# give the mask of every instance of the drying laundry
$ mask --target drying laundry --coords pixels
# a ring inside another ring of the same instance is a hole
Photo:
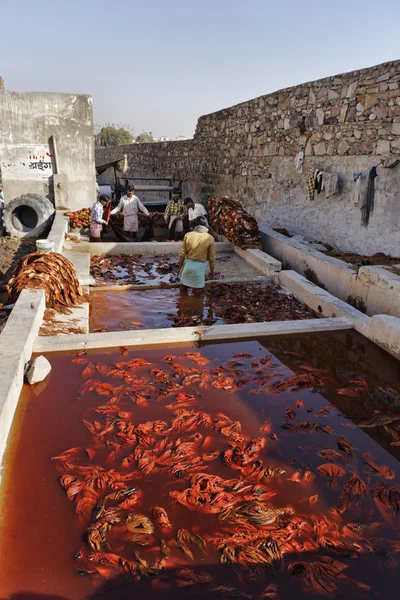
[[[368,177],[368,184],[366,193],[363,197],[360,207],[361,213],[361,222],[362,226],[367,227],[369,223],[370,216],[374,209],[375,178],[377,177],[377,167],[375,166],[370,169]]]
[[[355,185],[353,192],[353,200],[354,206],[358,206],[360,202],[361,198],[362,178],[363,174],[361,172],[359,173],[353,173],[353,177]]]
[[[315,179],[314,185],[315,189],[316,190],[318,195],[320,194],[323,188],[323,180],[324,174],[321,170],[317,169],[316,168],[314,177]]]
[[[315,168],[311,166],[307,177],[307,189],[308,197],[310,201],[313,201],[315,196],[315,176],[316,170]]]
[[[304,159],[304,153],[303,151],[299,151],[296,156],[295,159],[295,169],[297,173],[301,174],[303,173]]]
[[[323,189],[325,192],[326,198],[339,193],[339,177],[337,173],[331,173],[323,172]]]

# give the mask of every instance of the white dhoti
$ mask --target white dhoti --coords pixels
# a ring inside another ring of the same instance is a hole
[[[183,222],[182,218],[179,218],[175,216],[171,216],[169,222],[168,229],[169,227],[170,230],[175,222],[175,232],[177,233],[181,233],[183,230]]]
[[[134,215],[124,216],[124,223],[123,230],[127,232],[137,233],[138,229],[138,214]]]

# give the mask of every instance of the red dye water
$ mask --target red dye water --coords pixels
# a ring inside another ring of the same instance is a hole
[[[158,290],[111,292],[95,292],[91,294],[90,323],[90,331],[109,331],[164,328],[171,327],[176,319],[192,319],[194,323],[200,323],[205,319],[214,317],[214,313],[203,295],[181,295],[177,289],[156,289]],[[214,321],[218,324],[223,324],[224,320],[216,317]]]
[[[182,294],[176,289],[156,289],[143,291],[95,292],[91,294],[90,331],[108,331],[161,328],[171,327],[257,322],[280,320],[315,318],[314,314],[292,296],[282,292],[278,286],[272,283],[246,283],[211,284],[201,293]]]
[[[399,414],[399,364],[353,333],[275,338],[267,340],[137,352],[92,353],[84,356],[49,355],[53,367],[47,383],[25,390],[20,401],[7,454],[3,489],[0,582],[0,598],[141,598],[148,597],[279,598],[336,595],[342,598],[396,598],[399,554],[399,514],[395,512],[400,472],[398,461],[367,434],[372,434],[395,453]],[[172,526],[164,532],[157,526],[152,507],[164,507]],[[133,527],[135,514],[150,528],[149,534]],[[362,493],[349,483],[357,476],[363,482]],[[169,466],[167,449],[176,451]],[[150,363],[139,366],[138,357]],[[351,416],[361,429],[343,415]],[[217,496],[222,485],[225,496]]]

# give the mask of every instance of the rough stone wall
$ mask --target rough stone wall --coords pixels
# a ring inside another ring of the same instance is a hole
[[[198,122],[194,139],[186,142],[126,146],[133,172],[143,174],[177,173],[186,180],[186,189],[204,202],[211,193],[235,196],[242,201],[246,209],[259,220],[273,227],[284,227],[315,239],[327,242],[341,249],[370,254],[380,251],[395,255],[400,253],[400,166],[390,169],[379,167],[375,187],[375,209],[367,229],[361,226],[360,208],[353,204],[353,172],[367,170],[385,157],[400,158],[400,60],[357,71],[308,83],[254,99],[200,118]],[[323,193],[310,202],[307,197],[306,176],[311,165],[338,174],[340,179],[340,193],[327,199]],[[300,149],[305,151],[304,174],[298,174],[294,167],[294,157]],[[101,149],[105,157],[109,150]]]
[[[3,91],[4,89],[4,81],[2,77],[0,75],[0,91]]]
[[[213,191],[213,186],[201,182],[206,181],[207,177],[202,175],[196,154],[196,145],[193,139],[183,141],[144,143],[120,146],[111,148],[96,147],[96,164],[111,162],[120,158],[126,153],[128,157],[129,170],[127,175],[137,177],[170,177],[177,181],[183,180],[182,189],[184,196],[192,195],[197,198],[201,198],[206,201]],[[157,194],[152,194],[149,199],[156,198]],[[109,176],[113,177],[113,171],[109,170]],[[145,194],[143,193],[139,196],[144,199]]]
[[[57,191],[73,210],[81,208],[92,204],[95,198],[95,175],[92,100],[90,96],[70,94],[2,91],[0,95],[0,166],[2,173],[5,203],[25,193],[38,193],[54,201],[53,176],[56,172],[50,137],[55,136],[57,148],[57,173],[62,176],[64,190]]]

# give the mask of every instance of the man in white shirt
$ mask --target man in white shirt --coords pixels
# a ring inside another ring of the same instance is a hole
[[[103,226],[108,224],[106,220],[104,220],[103,215],[104,207],[109,203],[109,198],[105,195],[101,195],[97,200],[93,206],[91,210],[90,219],[90,241],[97,242],[101,241],[101,237]]]
[[[190,197],[186,197],[184,201],[184,205],[185,205],[188,212],[189,226],[191,230],[197,225],[197,221],[198,217],[203,216],[208,220],[207,210],[202,204],[196,203]]]
[[[139,211],[143,212],[145,215],[149,215],[149,212],[136,195],[134,195],[134,187],[130,186],[127,191],[127,195],[122,197],[117,207],[111,211],[111,214],[122,213],[124,218],[124,222],[123,231],[135,242],[138,229],[138,215]]]

